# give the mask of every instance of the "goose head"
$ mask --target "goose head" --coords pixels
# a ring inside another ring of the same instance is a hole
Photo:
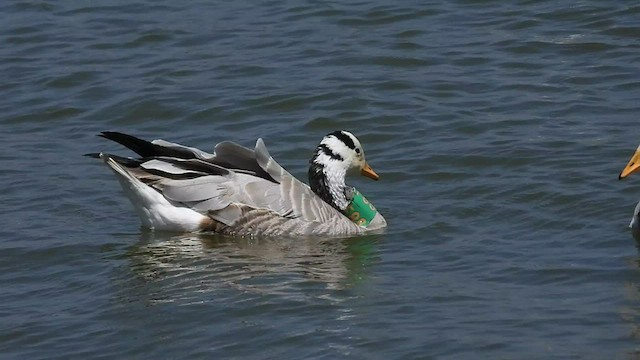
[[[324,137],[316,149],[311,160],[308,174],[310,187],[320,198],[340,211],[345,210],[352,199],[352,189],[346,185],[345,179],[347,175],[358,173],[377,181],[379,177],[366,162],[363,148],[360,142],[352,133],[345,131],[334,131]]]
[[[619,175],[619,179],[622,179],[640,170],[640,146],[638,146],[638,147],[625,167],[621,172]]]
[[[624,168],[619,175],[619,179],[621,180],[634,173],[640,171],[640,145],[638,147]],[[631,230],[633,237],[638,241],[640,241],[640,201],[634,210],[633,216],[629,226]]]

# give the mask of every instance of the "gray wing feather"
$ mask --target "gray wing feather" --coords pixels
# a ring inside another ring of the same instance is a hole
[[[202,201],[191,203],[189,205],[191,208],[199,212],[204,213],[220,210],[226,208],[230,203],[229,198],[224,196],[224,194],[220,194],[220,197],[215,197]]]
[[[224,164],[233,169],[240,169],[249,171],[254,173],[259,177],[264,178],[268,180],[272,180],[268,173],[256,162],[256,153],[250,149],[230,141],[225,141],[216,145],[215,150],[215,161]]]
[[[187,150],[191,152],[195,157],[202,160],[206,160],[214,157],[214,154],[211,154],[196,148],[190,147],[175,143],[169,142],[161,139],[157,139],[150,142],[156,145],[176,149]]]
[[[255,181],[257,182],[248,183],[244,189],[251,202],[247,202],[259,208],[266,208],[281,214],[287,213],[288,209],[283,203],[280,198],[280,194],[279,185],[276,184],[272,185]]]
[[[189,170],[179,167],[174,164],[164,161],[156,159],[153,159],[148,161],[141,164],[140,167],[145,170],[150,171],[148,170],[153,170],[175,175],[179,174],[192,173],[196,173],[200,174],[205,175],[205,173],[197,171]]]
[[[343,223],[348,227],[352,226],[357,227],[351,221],[317,196],[307,185],[299,181],[278,164],[270,155],[262,139],[258,139],[255,148],[256,160],[263,169],[280,184],[279,188],[280,192],[277,205],[278,209],[285,209],[296,217],[313,222],[329,222],[334,224]]]
[[[224,195],[228,192],[228,187],[224,184],[230,180],[220,176],[204,176],[193,179],[183,180],[164,180],[160,188],[164,196],[172,200],[180,202],[188,202],[201,201],[216,197],[220,197]]]
[[[208,214],[210,217],[228,226],[235,224],[243,218],[243,212],[240,205],[239,207],[237,204],[230,204],[222,209],[215,211],[209,211]]]
[[[286,176],[293,177],[273,159],[269,153],[262,139],[260,137],[256,143],[255,150],[255,154],[256,160],[259,166],[271,176],[276,182],[281,183],[282,179],[282,176]]]

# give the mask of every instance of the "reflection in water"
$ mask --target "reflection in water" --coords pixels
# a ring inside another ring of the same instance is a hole
[[[349,288],[366,278],[367,269],[378,257],[376,246],[379,236],[371,236],[324,240],[316,238],[295,239],[239,238],[197,234],[175,234],[144,232],[141,236],[140,242],[129,251],[132,271],[143,279],[146,291],[152,291],[150,302],[176,301],[205,301],[201,294],[209,293],[214,289],[234,288],[244,292],[291,297],[304,297],[306,288],[318,288],[316,284],[323,284],[322,289],[340,290]]]

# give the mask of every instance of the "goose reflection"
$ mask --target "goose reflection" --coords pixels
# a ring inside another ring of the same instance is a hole
[[[144,280],[142,286],[154,302],[182,300],[206,301],[202,294],[231,288],[245,292],[292,297],[305,297],[307,290],[319,289],[338,290],[347,289],[366,279],[369,267],[379,259],[376,243],[380,240],[380,235],[372,235],[342,239],[323,240],[316,238],[301,239],[249,238],[235,238],[215,235],[187,234],[180,235],[152,232],[143,232],[140,237],[140,242],[128,251],[132,271]]]

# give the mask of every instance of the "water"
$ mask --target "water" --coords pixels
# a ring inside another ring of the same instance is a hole
[[[640,194],[640,178],[619,182],[616,177],[639,142],[640,82],[639,6],[633,2],[459,1],[427,4],[386,2],[174,2],[149,0],[133,2],[31,1],[2,3],[0,66],[1,203],[0,212],[0,354],[3,359],[134,358],[471,359],[627,359],[640,357],[640,277],[638,249],[626,226]],[[94,136],[101,130],[118,130],[149,138],[162,138],[210,150],[217,141],[231,139],[250,146],[262,136],[274,157],[295,175],[306,180],[306,163],[321,136],[336,129],[350,130],[360,138],[381,181],[350,179],[389,220],[386,234],[338,240],[236,239],[197,235],[151,233],[143,231],[112,174],[100,162],[79,155],[102,150],[128,154],[118,146]]]

